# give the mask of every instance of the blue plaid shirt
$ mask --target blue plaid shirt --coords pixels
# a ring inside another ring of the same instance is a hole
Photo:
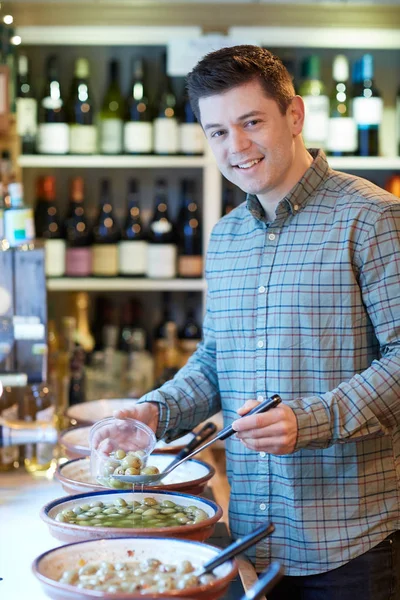
[[[277,207],[275,221],[268,223],[258,199],[252,196],[215,225],[209,245],[206,270],[208,296],[203,339],[194,355],[170,382],[141,399],[160,403],[159,436],[179,428],[190,429],[222,408],[225,424],[237,419],[237,409],[248,399],[262,399],[278,392],[296,414],[299,430],[296,450],[292,455],[278,456],[250,451],[234,436],[226,442],[227,470],[230,486],[230,526],[234,537],[246,534],[265,521],[272,520],[276,528],[275,534],[247,553],[259,571],[273,558],[282,562],[288,575],[305,575],[331,570],[362,554],[400,527],[400,201],[366,180],[331,170],[322,151],[312,150],[314,160],[307,172]]]

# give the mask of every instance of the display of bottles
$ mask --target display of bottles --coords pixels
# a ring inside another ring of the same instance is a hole
[[[124,152],[128,154],[148,154],[152,152],[153,148],[153,128],[151,111],[145,85],[144,76],[144,64],[142,59],[134,59],[132,62],[132,80],[129,95],[127,99],[127,110],[126,121],[124,125]]]
[[[75,62],[74,77],[72,83],[68,107],[69,137],[70,153],[75,154],[83,154],[87,155],[96,153],[97,149],[97,131],[94,122],[94,105],[89,81],[90,73],[89,61],[84,58],[78,58]]]
[[[47,61],[46,68],[47,81],[39,105],[39,119],[37,145],[38,152],[42,154],[67,154],[69,150],[69,128],[67,123],[67,119],[64,99],[62,95],[60,83],[58,61],[57,56],[50,56]]]
[[[303,80],[299,89],[299,93],[302,97],[305,105],[305,115],[303,131],[303,136],[304,142],[307,148],[326,148],[328,133],[329,107],[329,99],[325,92],[325,87],[320,78],[320,56],[314,55],[304,60],[302,66],[302,70]]]
[[[167,184],[165,180],[160,179],[156,181],[155,189],[154,210],[152,218],[149,225],[149,240],[147,270],[147,276],[151,278],[174,278],[176,274],[177,248],[176,237],[173,224],[169,216]]]
[[[334,85],[331,96],[330,103],[330,114],[328,131],[327,146],[328,152],[334,156],[344,156],[353,155],[357,149],[357,127],[355,122],[350,113],[350,101],[348,81],[349,77],[349,63],[347,57],[343,55],[338,55],[334,58],[332,75]]]
[[[45,209],[43,213],[43,220],[40,235],[45,241],[45,271],[47,277],[60,277],[64,275],[65,271],[66,247],[64,232],[62,227],[56,200],[56,196],[55,177],[51,176],[43,177],[43,198],[45,205]]]
[[[33,209],[24,205],[22,184],[18,182],[13,182],[8,184],[7,192],[4,197],[4,231],[5,237],[11,247],[15,247],[19,245],[27,243],[34,240],[35,236]]]
[[[36,145],[37,125],[37,103],[32,86],[31,81],[28,58],[24,55],[19,55],[18,60],[16,96],[16,110],[17,132],[21,139],[21,150],[23,154],[31,154],[35,152]]]
[[[65,235],[67,244],[66,255],[66,262],[65,275],[72,277],[86,277],[91,275],[92,271],[92,251],[91,247],[92,239],[91,231],[86,218],[84,203],[84,180],[80,177],[75,177],[71,182],[69,210],[65,225]]]
[[[181,277],[202,277],[203,273],[202,240],[202,234],[199,211],[195,196],[195,182],[192,180],[184,179],[181,183],[181,207],[177,222],[177,231],[179,243],[178,250],[178,275]]]
[[[379,156],[379,135],[383,114],[383,102],[379,92],[376,87],[374,81],[374,73],[373,56],[369,54],[365,54],[354,66],[353,91],[353,96],[352,107],[354,119],[357,125],[358,137],[358,144],[357,155],[362,156]]]
[[[120,239],[120,230],[113,213],[110,183],[109,179],[102,179],[101,184],[100,201],[99,210],[96,223],[93,229],[93,236],[94,242],[92,248],[93,257],[92,270],[92,274],[96,276],[106,276],[110,277],[118,275],[118,243]]]
[[[141,215],[139,188],[137,180],[131,179],[128,184],[127,205],[127,214],[122,229],[121,240],[118,245],[118,270],[120,275],[127,276],[141,277],[146,275],[148,246],[147,236],[144,231]]]
[[[162,80],[161,89],[158,102],[156,106],[156,116],[154,122],[154,152],[157,154],[163,154],[165,155],[178,153],[179,147],[179,129],[176,111],[177,109],[177,103],[175,95],[172,89],[170,80],[166,73],[166,55],[164,55],[163,64],[164,67],[161,76]]]
[[[123,122],[125,114],[124,101],[120,88],[119,81],[119,64],[117,60],[111,60],[109,64],[109,84],[103,102],[100,114],[99,144],[101,153],[113,155],[122,153],[123,131]]]
[[[194,114],[190,104],[189,98],[185,96],[183,104],[181,121],[179,125],[179,152],[188,155],[200,155],[204,153],[205,139],[204,133]]]

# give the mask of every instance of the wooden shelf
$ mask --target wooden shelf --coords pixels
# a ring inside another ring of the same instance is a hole
[[[118,155],[114,156],[96,155],[81,156],[77,155],[20,155],[18,159],[18,165],[22,168],[112,168],[120,169],[123,168],[203,168],[210,159],[205,156],[138,156]]]
[[[157,279],[157,280],[142,278],[124,278],[120,277],[110,278],[97,278],[93,277],[85,278],[66,278],[49,278],[47,281],[47,290],[53,292],[79,291],[114,292],[119,291],[123,292],[134,291],[196,291],[203,292],[206,288],[206,281],[203,279]]]

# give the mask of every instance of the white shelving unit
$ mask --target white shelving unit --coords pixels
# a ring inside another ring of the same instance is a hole
[[[47,287],[48,291],[57,292],[83,291],[110,292],[119,292],[124,291],[128,292],[149,291],[195,291],[204,292],[206,288],[206,283],[204,279],[156,279],[158,280],[139,278],[96,278],[56,278],[47,280]]]
[[[145,156],[134,156],[120,155],[116,156],[96,155],[87,155],[83,156],[75,155],[66,155],[62,156],[52,155],[21,155],[18,160],[18,163],[21,168],[78,168],[82,169],[89,168],[111,168],[116,169],[121,168],[142,168],[150,169],[157,168],[204,168],[212,163],[212,160],[206,156],[155,156],[151,155]]]

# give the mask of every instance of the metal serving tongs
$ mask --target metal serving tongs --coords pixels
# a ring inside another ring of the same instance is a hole
[[[151,485],[156,483],[165,477],[182,463],[196,455],[211,445],[218,440],[224,440],[236,433],[232,426],[228,426],[208,442],[197,448],[185,457],[166,469],[161,473],[153,475],[112,475],[112,477],[122,482],[136,484]],[[279,395],[275,394],[270,398],[262,402],[241,418],[256,414],[265,412],[279,405],[282,401]]]
[[[209,573],[222,564],[244,551],[264,538],[270,535],[274,532],[275,528],[272,523],[268,523],[259,527],[255,530],[242,538],[240,538],[223,550],[215,557],[194,571],[194,575],[199,576]]]
[[[260,600],[264,596],[268,594],[282,578],[284,574],[284,570],[281,564],[276,561],[272,561],[268,568],[260,574],[257,582],[249,589],[245,595],[240,598],[240,600]]]

